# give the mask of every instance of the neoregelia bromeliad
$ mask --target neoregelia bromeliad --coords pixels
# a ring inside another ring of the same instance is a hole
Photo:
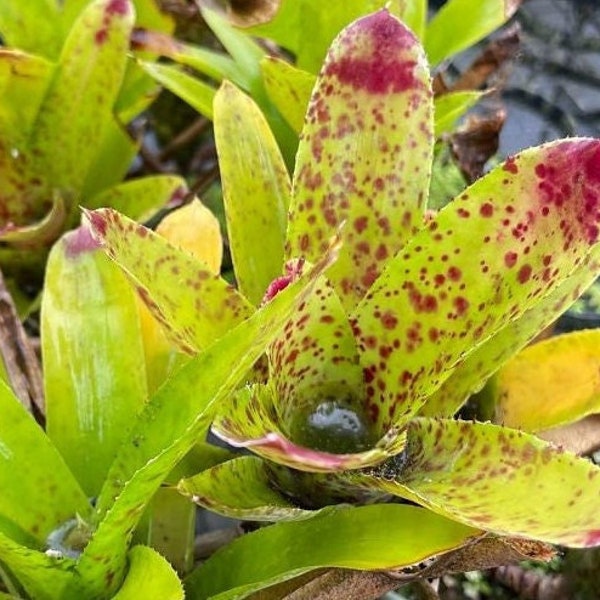
[[[110,256],[126,270],[183,351],[200,351],[253,312],[267,289],[266,302],[310,262],[316,262],[340,226],[343,245],[339,258],[268,351],[269,372],[267,380],[251,380],[217,414],[212,429],[226,441],[292,470],[273,469],[246,457],[227,462],[180,485],[199,502],[227,514],[265,520],[306,517],[284,495],[302,503],[298,489],[286,489],[287,484],[301,479],[304,490],[314,488],[310,503],[324,489],[389,493],[406,498],[448,517],[483,530],[576,546],[600,544],[600,519],[597,512],[600,483],[598,468],[525,432],[487,423],[465,422],[451,418],[467,397],[572,302],[598,274],[600,207],[600,141],[580,138],[553,142],[509,158],[432,217],[425,214],[433,147],[431,79],[423,51],[415,36],[384,9],[354,22],[335,39],[313,90],[291,183],[270,132],[254,103],[230,84],[224,84],[215,101],[215,125],[232,251],[239,289],[235,289],[189,256],[112,211],[102,210],[89,214],[90,225]]]

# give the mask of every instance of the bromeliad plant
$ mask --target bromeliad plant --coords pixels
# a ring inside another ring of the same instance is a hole
[[[134,218],[143,218],[181,193],[186,184],[180,177],[161,176],[121,183],[138,151],[138,144],[124,128],[135,116],[147,108],[157,94],[156,84],[128,57],[130,37],[135,23],[167,32],[172,30],[171,20],[160,12],[154,0],[94,0],[73,0],[24,3],[8,0],[0,6],[0,32],[4,46],[0,49],[0,166],[0,264],[4,271],[30,284],[32,272],[39,278],[49,247],[65,231],[78,225],[80,207],[114,206]]]
[[[268,373],[258,367],[246,374],[247,385],[220,400],[212,431],[232,445],[246,447],[262,459],[241,456],[181,482],[180,489],[202,505],[231,516],[270,521],[304,519],[326,503],[395,495],[449,519],[435,525],[442,537],[460,522],[467,540],[486,532],[575,546],[593,546],[600,542],[597,508],[600,480],[597,467],[524,431],[497,424],[453,419],[459,407],[505,362],[559,315],[598,275],[600,206],[600,141],[585,138],[556,141],[509,158],[436,214],[426,212],[433,141],[430,78],[422,47],[402,23],[383,9],[352,24],[333,42],[312,94],[291,183],[273,137],[255,104],[230,84],[224,84],[214,100],[215,129],[238,290],[212,275],[198,262],[112,210],[98,210],[87,215],[93,234],[128,275],[181,350],[194,355],[268,306],[327,250],[330,238],[339,232],[343,244],[337,260],[267,348]],[[245,593],[327,563],[279,552],[289,535],[300,535],[307,523],[282,523],[243,539],[212,558],[188,581],[191,592],[209,598],[230,588]],[[269,564],[260,568],[252,558],[260,543],[271,544]],[[238,559],[252,565],[231,571],[231,561]],[[400,549],[415,540],[395,540]]]

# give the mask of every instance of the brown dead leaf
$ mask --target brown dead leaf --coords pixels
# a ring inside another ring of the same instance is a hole
[[[496,38],[488,43],[476,59],[451,86],[451,91],[477,90],[485,86],[493,75],[497,75],[504,66],[515,57],[520,47],[520,29],[519,24],[515,23],[504,31]]]
[[[581,455],[588,455],[600,449],[600,415],[597,414],[588,416],[576,422],[537,433],[536,435],[541,438],[574,453]]]
[[[506,111],[501,107],[486,115],[480,116],[470,115],[464,125],[453,134],[450,139],[451,149],[459,167],[468,182],[471,183],[483,175],[485,163],[497,152],[499,144],[499,134],[506,118]]]
[[[241,27],[249,27],[265,23],[271,20],[280,8],[280,0],[229,0],[227,3],[227,10],[230,21],[235,25]]]

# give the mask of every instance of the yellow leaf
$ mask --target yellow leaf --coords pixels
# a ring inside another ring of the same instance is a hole
[[[171,213],[161,221],[156,230],[161,235],[173,244],[190,253],[208,266],[215,274],[219,274],[222,258],[222,240],[219,223],[211,211],[195,198],[192,202]]]
[[[583,330],[552,338],[528,347],[503,366],[495,377],[496,416],[495,421],[504,425],[532,432],[540,431],[576,421],[590,414],[600,411],[600,330]]]

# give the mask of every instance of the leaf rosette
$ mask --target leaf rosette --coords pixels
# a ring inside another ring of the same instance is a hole
[[[226,82],[215,96],[214,118],[231,250],[238,286],[234,288],[191,257],[111,210],[94,211],[90,220],[95,235],[126,272],[183,352],[198,353],[275,296],[324,255],[332,237],[340,235],[342,246],[337,260],[320,279],[266,351],[268,369],[253,368],[243,385],[220,406],[212,427],[218,436],[234,446],[245,447],[266,461],[235,458],[180,483],[181,491],[214,510],[237,517],[271,520],[308,518],[304,509],[357,496],[393,494],[477,529],[575,546],[598,545],[600,526],[596,508],[600,485],[597,467],[523,431],[492,424],[454,420],[455,412],[507,361],[559,315],[598,274],[600,206],[600,141],[584,138],[555,141],[508,158],[434,215],[426,211],[434,143],[433,102],[428,64],[418,39],[396,18],[383,9],[353,22],[334,40],[312,92],[291,180],[268,125],[253,101]],[[231,489],[249,489],[249,494],[231,494]]]

